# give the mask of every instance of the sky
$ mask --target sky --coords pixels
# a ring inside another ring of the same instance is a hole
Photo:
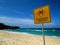
[[[43,6],[48,5],[50,6],[50,11],[51,19],[51,23],[45,23],[44,26],[46,28],[60,28],[60,0],[0,0],[0,23],[3,23],[7,25],[16,26],[20,26],[22,28],[40,28],[43,26],[40,24],[34,24],[34,18],[33,11],[35,8],[39,8]]]

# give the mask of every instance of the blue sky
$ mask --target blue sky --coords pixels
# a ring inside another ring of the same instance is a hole
[[[60,0],[0,0],[0,23],[3,23],[9,25],[13,25],[20,26],[22,28],[41,28],[41,24],[36,25],[38,24],[34,24],[34,19],[33,10],[36,8],[38,8],[42,6],[49,5],[50,7],[51,23],[46,23],[44,24],[45,28],[60,28]]]

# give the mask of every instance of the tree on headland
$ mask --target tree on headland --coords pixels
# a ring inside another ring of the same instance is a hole
[[[0,23],[0,29],[20,29],[20,27],[16,26],[12,26],[6,25],[2,23]]]

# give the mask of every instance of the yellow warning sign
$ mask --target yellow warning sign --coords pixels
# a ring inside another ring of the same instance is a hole
[[[42,6],[44,7],[34,9],[34,23],[37,24],[43,23],[47,23],[51,22],[50,15],[50,9],[48,5],[46,6]]]

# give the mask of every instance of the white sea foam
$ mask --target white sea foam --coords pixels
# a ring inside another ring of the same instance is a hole
[[[56,31],[54,29],[51,31]]]
[[[17,34],[29,34],[27,33],[19,32],[7,31],[6,32]]]
[[[56,38],[60,38],[60,37],[54,36],[47,36],[49,37]]]
[[[37,35],[31,34],[23,32],[18,32],[8,31],[0,30],[1,31],[10,33],[17,34],[23,34],[28,35],[39,36]]]
[[[37,31],[43,31],[41,30],[34,30]]]
[[[45,30],[43,31],[47,31],[49,30]]]
[[[17,34],[22,34],[29,35],[38,36],[40,35],[36,35],[23,32],[16,32],[10,31],[0,30],[1,31],[10,33]],[[48,36],[46,35],[44,36],[56,38],[60,38],[60,37],[54,36]],[[42,36],[41,34],[40,36]],[[41,31],[41,30],[40,29],[40,31]]]
[[[41,31],[43,30],[34,30],[37,31]],[[48,31],[49,30],[45,30],[43,31]]]

